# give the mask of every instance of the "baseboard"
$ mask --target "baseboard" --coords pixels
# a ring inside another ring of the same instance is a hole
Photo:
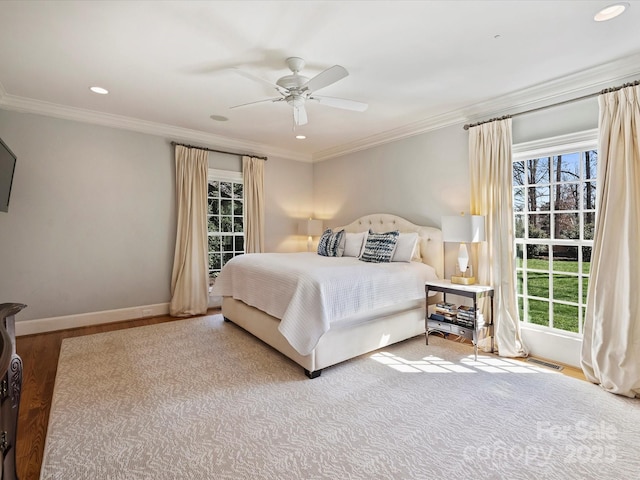
[[[580,369],[580,356],[581,352],[582,338],[577,335],[570,332],[553,331],[549,329],[540,328],[535,325],[525,324],[521,324],[521,332],[523,341],[528,350],[530,355],[566,365]]]
[[[16,336],[28,335],[100,324],[110,323],[127,320],[166,315],[169,313],[169,303],[158,304],[141,306],[112,310],[46,318],[21,321],[17,320],[15,321]]]

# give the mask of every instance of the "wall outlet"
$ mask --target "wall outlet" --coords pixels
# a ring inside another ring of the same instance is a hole
[[[142,309],[142,315],[143,317],[152,316],[153,314],[153,312],[151,308],[144,308],[146,309]]]

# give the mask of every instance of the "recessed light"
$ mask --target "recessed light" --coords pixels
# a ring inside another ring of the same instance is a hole
[[[300,140],[305,139],[306,139],[306,136],[304,135],[296,135],[296,137],[295,138]]]
[[[598,22],[605,21],[612,19],[622,14],[630,5],[628,2],[620,2],[615,4],[610,5],[601,10],[594,16],[594,20]]]
[[[101,87],[95,86],[93,86],[89,89],[93,92],[97,94],[105,95],[109,93],[110,92],[106,89]]]
[[[227,117],[220,115],[212,115],[209,117],[213,120],[223,122],[230,120]]]

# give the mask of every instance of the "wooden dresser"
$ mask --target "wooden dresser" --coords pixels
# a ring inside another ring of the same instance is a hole
[[[17,424],[22,383],[22,359],[16,354],[15,331],[15,315],[27,306],[17,303],[5,303],[0,305],[0,452],[2,456],[2,462],[0,466],[0,480],[17,480],[16,465]]]

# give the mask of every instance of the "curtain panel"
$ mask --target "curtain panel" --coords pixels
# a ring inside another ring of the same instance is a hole
[[[208,268],[207,219],[207,191],[208,151],[176,145],[175,151],[177,214],[177,227],[173,269],[171,281],[170,315],[179,317],[206,314],[208,306]]]
[[[638,290],[640,283],[640,263],[638,252],[640,245],[640,86],[632,86],[599,95],[600,116],[599,122],[597,216],[594,234],[594,245],[592,253],[581,359],[582,368],[588,380],[613,393],[631,397],[640,397],[640,296]]]
[[[245,253],[260,253],[264,252],[264,160],[247,156],[242,156],[243,168],[244,196],[244,219],[245,241]]]
[[[486,217],[486,241],[478,245],[478,264],[477,273],[478,283],[494,286],[494,333],[499,355],[509,357],[527,356],[527,351],[522,341],[516,295],[516,281],[514,245],[512,184],[512,143],[511,118],[481,124],[469,129],[469,144],[471,189],[471,215],[482,215]],[[485,338],[478,341],[483,351],[488,349],[489,339]],[[488,313],[485,302],[483,312],[488,319]]]

